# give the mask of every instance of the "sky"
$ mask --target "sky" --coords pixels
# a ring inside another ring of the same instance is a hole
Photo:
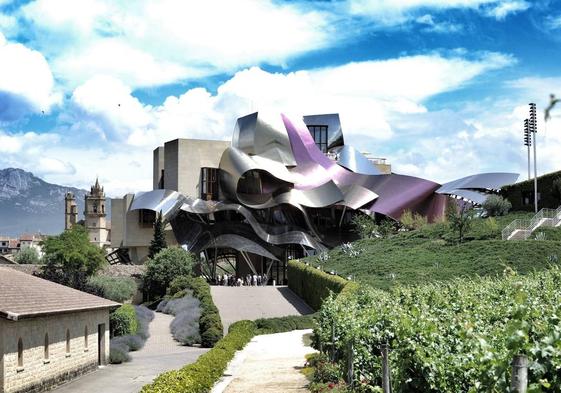
[[[376,157],[388,158],[394,172],[443,182],[479,172],[502,171],[521,173],[521,179],[527,178],[527,152],[523,142],[523,121],[528,115],[528,102],[538,105],[538,174],[561,169],[561,105],[553,109],[551,121],[544,122],[543,111],[553,94],[561,95],[561,0],[373,0],[293,1],[252,0],[188,2],[181,0],[42,0],[28,1],[0,0],[0,168],[19,167],[57,184],[88,188],[98,176],[110,197],[152,188],[152,150],[166,141],[178,138],[230,139],[237,118],[256,111],[295,114],[339,113],[346,142]]]

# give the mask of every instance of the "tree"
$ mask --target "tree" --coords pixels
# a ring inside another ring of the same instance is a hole
[[[353,216],[351,223],[353,227],[353,231],[359,235],[363,239],[374,238],[378,233],[378,228],[373,218],[367,215],[363,214],[357,214]]]
[[[501,196],[497,195],[491,195],[486,198],[482,206],[490,217],[506,215],[513,205],[509,201]]]
[[[42,277],[52,281],[78,289],[84,289],[88,278],[96,273],[105,263],[105,258],[104,251],[90,242],[86,229],[80,225],[75,225],[70,229],[65,231],[59,235],[49,237],[42,242],[45,264],[42,268],[41,275]]]
[[[195,264],[193,256],[185,250],[175,247],[164,249],[146,262],[146,270],[144,276],[144,287],[148,292],[150,298],[159,297],[165,295],[167,289],[174,278],[181,276],[191,276],[193,273],[193,268]]]
[[[469,230],[471,228],[473,212],[471,208],[467,204],[463,204],[460,209],[448,210],[448,220],[453,231],[458,234],[458,242],[462,243],[465,235]]]
[[[41,259],[38,252],[36,248],[32,247],[29,247],[22,249],[15,255],[14,259],[16,263],[21,264],[37,264],[41,263]]]
[[[154,225],[154,235],[149,247],[149,258],[154,258],[154,256],[167,247],[167,243],[165,237],[164,227],[161,210],[157,217],[156,221]]]

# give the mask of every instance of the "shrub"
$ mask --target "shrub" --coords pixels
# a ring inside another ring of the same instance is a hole
[[[167,248],[157,254],[154,258],[150,259],[146,262],[146,270],[144,276],[144,284],[151,297],[160,297],[165,295],[166,291],[173,279],[179,276],[188,276],[192,275],[194,263],[193,256],[189,253],[180,248]]]
[[[137,333],[138,323],[135,310],[133,306],[129,304],[125,304],[120,307],[112,313],[110,315],[110,328],[112,337],[118,336],[129,335],[133,335]]]
[[[486,211],[488,215],[492,217],[497,216],[501,216],[507,214],[510,209],[511,209],[512,205],[509,201],[501,196],[497,195],[491,195],[487,197],[482,206]]]
[[[154,319],[154,312],[143,306],[136,306],[124,305],[126,311],[120,313],[130,313],[129,308],[132,308],[135,315],[137,328],[136,329],[136,335],[128,334],[113,337],[110,341],[110,362],[117,364],[130,361],[131,359],[128,352],[141,349],[149,336],[149,323]],[[112,320],[110,318],[110,325],[113,332],[114,327]]]
[[[167,314],[171,314],[175,316],[170,325],[170,329],[175,340],[180,342],[185,345],[191,345],[201,343],[201,336],[199,333],[199,320],[201,313],[200,301],[192,296],[191,291],[185,291],[182,298],[166,300],[162,301],[158,306],[157,311],[163,312]]]
[[[362,238],[372,238],[376,237],[378,228],[373,218],[367,215],[363,214],[356,214],[352,219],[351,223],[353,227],[353,231],[358,234]]]
[[[127,353],[129,352],[127,348],[123,346],[119,346],[111,345],[110,348],[110,363],[115,364],[121,364],[121,363],[130,361],[131,359],[130,355]]]
[[[86,290],[91,293],[120,303],[131,299],[137,291],[137,285],[133,278],[125,277],[114,277],[99,275],[90,278],[87,283]]]
[[[344,288],[348,281],[340,277],[334,275],[330,275],[310,266],[297,261],[288,261],[288,285],[290,289],[300,297],[311,307],[315,310],[319,309],[323,300],[328,296],[330,292],[339,293]]]
[[[41,259],[38,252],[36,248],[32,247],[22,248],[15,256],[14,259],[16,263],[21,264],[37,264],[41,263]]]
[[[259,319],[255,320],[255,324],[259,330],[260,334],[275,333],[287,332],[288,331],[304,329],[313,329],[315,325],[314,320],[315,313],[314,315],[297,316],[288,316],[275,318]]]
[[[218,310],[213,301],[209,285],[203,277],[176,277],[173,281],[167,293],[172,294],[174,298],[181,296],[187,291],[192,291],[192,295],[200,301],[201,311],[201,317],[199,321],[199,331],[201,338],[201,345],[204,347],[212,347],[217,341],[223,337],[223,327]],[[208,329],[211,331],[207,333]]]

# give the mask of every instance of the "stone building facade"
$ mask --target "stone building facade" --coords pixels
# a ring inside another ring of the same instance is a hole
[[[0,267],[0,393],[41,392],[81,375],[94,370],[99,366],[107,363],[109,356],[109,310],[119,304],[107,300],[47,281],[12,269]]]

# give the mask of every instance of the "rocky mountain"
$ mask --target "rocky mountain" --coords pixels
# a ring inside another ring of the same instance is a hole
[[[83,214],[85,190],[48,183],[28,172],[15,168],[0,169],[0,235],[15,237],[23,233],[59,234],[64,228],[64,200],[66,192],[71,192],[75,194],[78,206],[79,220]]]

